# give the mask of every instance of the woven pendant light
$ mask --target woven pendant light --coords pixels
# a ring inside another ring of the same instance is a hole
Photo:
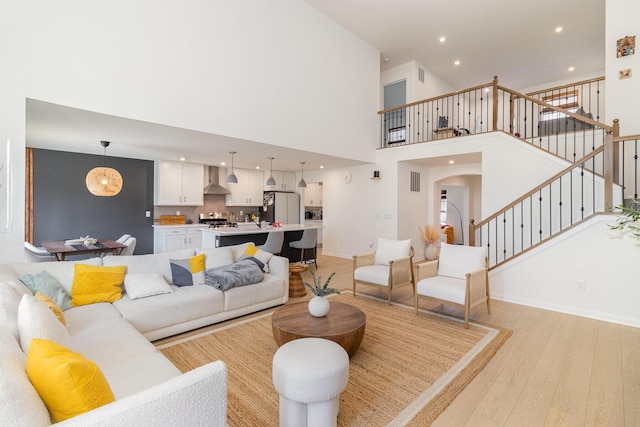
[[[90,193],[96,196],[107,197],[119,194],[123,185],[123,180],[121,174],[115,169],[104,166],[94,168],[87,173],[85,183],[86,181],[86,186]],[[104,148],[105,166],[106,164],[106,149],[110,143],[109,141],[101,141],[101,144]]]

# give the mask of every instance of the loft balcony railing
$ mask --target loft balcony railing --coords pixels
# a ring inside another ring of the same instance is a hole
[[[603,79],[595,79],[528,94],[522,94],[499,85],[495,77],[492,83],[379,112],[381,119],[381,144],[382,148],[447,139],[453,144],[459,136],[496,131],[503,131],[569,162],[569,166],[496,213],[476,224],[473,220],[469,226],[470,245],[487,246],[491,269],[529,251],[597,214],[606,212],[621,203],[636,203],[640,192],[640,135],[620,137],[618,120],[610,126],[597,121],[603,114]]]
[[[385,110],[379,112],[380,120],[381,148],[446,139],[467,135],[498,131],[506,132],[550,153],[573,162],[604,144],[604,135],[612,127],[597,121],[603,113],[603,79],[596,79],[537,92],[528,95],[500,86],[496,76],[492,82],[463,90]]]

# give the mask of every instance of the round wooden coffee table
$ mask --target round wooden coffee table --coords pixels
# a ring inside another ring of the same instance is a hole
[[[300,273],[308,270],[308,265],[293,263],[289,265],[289,270],[290,274],[289,283],[289,297],[301,297],[306,295],[306,290]]]
[[[358,308],[348,304],[330,301],[330,310],[326,317],[314,317],[307,310],[308,301],[304,301],[285,305],[276,310],[272,316],[272,330],[276,341],[279,346],[298,338],[314,337],[327,339],[336,342],[344,348],[350,357],[354,355],[359,347],[365,332],[366,320],[366,315]]]

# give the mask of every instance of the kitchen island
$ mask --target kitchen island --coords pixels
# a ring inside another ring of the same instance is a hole
[[[268,233],[273,232],[283,231],[285,237],[281,255],[289,258],[290,260],[295,261],[290,255],[292,254],[289,247],[289,242],[301,239],[304,229],[321,229],[323,226],[317,223],[313,224],[289,224],[278,227],[267,226],[260,228],[256,223],[238,223],[238,227],[233,227],[202,230],[202,242],[203,248],[228,246],[242,243],[251,242],[257,245],[263,244],[266,240]]]

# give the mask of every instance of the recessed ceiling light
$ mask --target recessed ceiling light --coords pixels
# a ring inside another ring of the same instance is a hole
[[[221,167],[222,166],[225,166],[226,164],[226,162],[222,161],[224,162],[220,162]]]
[[[385,62],[389,62],[390,60],[390,59],[386,57],[382,60]]]
[[[558,26],[557,28],[556,26],[555,32],[558,33],[562,32],[563,31],[563,27],[562,26]]]
[[[445,42],[446,40],[447,39],[443,36],[439,38],[440,43],[441,42]]]
[[[320,169],[324,169],[324,166],[322,165],[321,164]]]
[[[568,72],[569,71],[571,72],[575,70],[575,67],[572,66],[568,68]]]
[[[456,64],[456,66],[460,65],[460,60],[456,60],[454,63],[455,66]]]
[[[256,166],[255,169],[258,170],[260,169],[260,166]]]
[[[184,157],[180,157],[180,161],[186,161],[186,158]]]
[[[448,164],[449,162],[449,164],[453,164],[456,162],[453,160],[449,160]]]

